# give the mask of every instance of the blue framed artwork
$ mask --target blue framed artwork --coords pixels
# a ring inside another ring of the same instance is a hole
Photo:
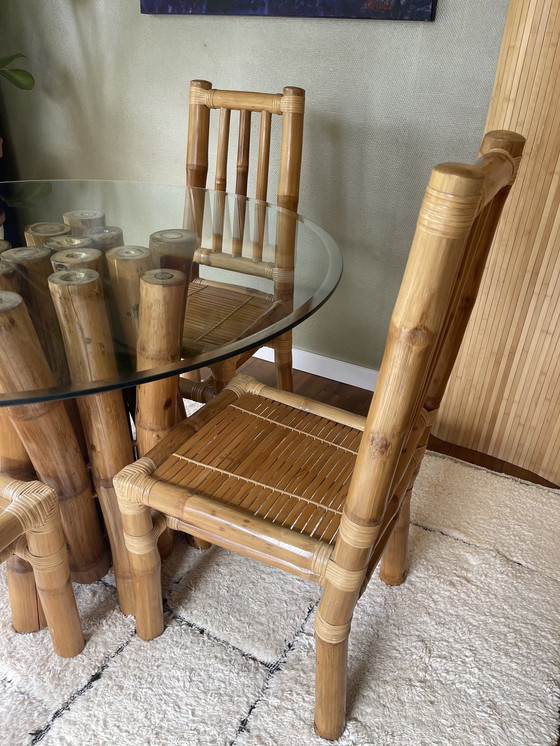
[[[380,19],[422,21],[434,21],[437,0],[428,1],[424,0],[141,0],[141,12],[147,14],[257,15],[272,16],[341,18],[362,19]]]

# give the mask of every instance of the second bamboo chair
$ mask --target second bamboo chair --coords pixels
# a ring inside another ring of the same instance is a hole
[[[501,210],[516,173],[525,140],[519,135],[499,130],[484,136],[480,157],[474,165],[447,163],[435,167],[427,187],[401,288],[393,312],[379,378],[367,419],[269,387],[240,374],[221,394],[180,425],[146,457],[121,472],[115,480],[134,580],[138,634],[148,640],[163,632],[160,563],[151,509],[155,510],[159,527],[167,525],[319,583],[324,587],[315,622],[316,656],[316,730],[327,739],[339,738],[345,724],[346,672],[349,635],[354,607],[381,558],[381,577],[387,584],[400,584],[406,576],[411,491],[426,448],[427,439],[457,354],[476,295]]]
[[[35,615],[39,618],[43,616],[50,633],[55,652],[63,657],[72,657],[81,652],[84,646],[84,639],[75,599],[70,579],[66,542],[62,529],[58,498],[54,490],[41,482],[22,482],[0,473],[0,561],[5,561],[16,555],[32,565],[38,600],[34,589],[10,587],[10,600],[12,605],[40,606]],[[17,610],[19,618],[30,610],[25,608]]]
[[[218,196],[214,209],[216,214],[212,245],[198,247],[194,257],[195,263],[222,267],[225,261],[229,270],[250,275],[273,278],[273,292],[269,294],[228,284],[207,283],[197,278],[191,283],[184,334],[184,351],[187,355],[210,349],[225,337],[232,340],[257,332],[279,318],[284,303],[290,311],[294,264],[294,241],[283,241],[277,246],[273,262],[263,261],[264,219],[268,197],[269,168],[277,166],[270,162],[273,117],[281,120],[280,152],[278,162],[278,185],[275,202],[280,207],[296,213],[298,205],[301,163],[305,93],[301,88],[285,87],[281,94],[220,90],[214,89],[209,81],[193,80],[190,85],[188,142],[187,151],[187,187],[211,187],[221,193],[228,189],[228,151],[232,110],[239,112],[239,120],[234,192],[239,195],[234,208],[232,253],[222,253],[220,217],[223,223],[225,202]],[[212,365],[212,388],[183,386],[184,395],[203,400],[220,390],[234,375],[237,367],[253,353]],[[287,332],[271,343],[274,348],[278,387],[292,391],[292,334]],[[251,244],[251,256],[243,256],[242,249],[246,231],[246,200],[250,175],[254,177],[254,197],[264,204],[256,206]],[[215,176],[213,184],[207,185],[209,156],[210,116],[213,110],[219,111]],[[255,174],[250,174],[251,117],[259,113],[260,123]]]

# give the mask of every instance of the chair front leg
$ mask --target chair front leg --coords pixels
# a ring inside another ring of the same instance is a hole
[[[12,625],[17,633],[30,633],[43,628],[47,625],[37,590],[32,566],[25,560],[14,554],[7,562],[7,582],[12,618]]]
[[[159,535],[165,530],[165,516],[157,514],[156,524],[154,527],[151,508],[137,504],[134,514],[122,512],[125,543],[128,551],[134,591],[136,624],[137,633],[143,640],[150,640],[162,634],[164,629],[161,578],[161,560],[158,544]],[[122,501],[120,503],[122,511]]]
[[[347,680],[348,642],[352,614],[357,598],[357,590],[346,587],[345,591],[327,580],[317,613],[315,623],[316,669],[315,730],[323,738],[334,740],[340,737],[346,724],[346,702]],[[354,586],[360,581],[352,579],[350,584]],[[362,581],[364,573],[360,573]]]
[[[25,556],[32,566],[38,594],[44,613],[55,652],[62,657],[73,657],[83,650],[85,643],[75,598],[71,582],[66,541],[62,528],[60,513],[57,505],[43,525],[36,530],[26,532],[28,547]]]

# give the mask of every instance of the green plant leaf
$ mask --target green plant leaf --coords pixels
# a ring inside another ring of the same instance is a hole
[[[52,184],[49,182],[30,182],[19,185],[15,184],[9,195],[0,197],[0,200],[4,202],[9,206],[13,207],[32,206],[38,201],[39,202],[46,197],[52,192]]]
[[[0,58],[0,68],[3,68],[7,66],[16,59],[19,58],[24,58],[27,56],[26,55],[19,53],[6,57],[4,57]]]
[[[34,87],[35,81],[32,75],[27,71],[19,69],[0,69],[0,74],[8,80],[12,84],[21,89],[30,90]]]

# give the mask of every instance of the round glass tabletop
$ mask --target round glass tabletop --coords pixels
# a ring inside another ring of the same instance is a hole
[[[342,272],[341,254],[335,242],[323,229],[297,214],[269,204],[233,194],[193,188],[137,182],[74,180],[0,182],[0,210],[4,216],[4,239],[0,241],[0,341],[4,363],[0,364],[0,406],[69,398],[134,385],[198,369],[258,347],[302,322],[324,303],[336,287]],[[142,345],[143,334],[159,341],[159,355],[150,357]],[[180,320],[180,340],[175,344],[169,319]],[[75,358],[86,359],[94,355],[97,364],[77,366]],[[35,374],[46,362],[48,375]],[[79,346],[83,355],[73,355]]]

